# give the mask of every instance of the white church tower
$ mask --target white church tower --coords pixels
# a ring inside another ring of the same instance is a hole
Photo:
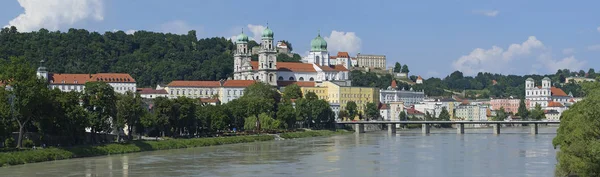
[[[40,62],[40,66],[38,68],[36,73],[37,77],[43,79],[47,81],[48,79],[48,71],[46,67],[44,65],[44,60],[41,60]]]
[[[314,38],[311,42],[311,49],[308,56],[307,56],[306,60],[308,63],[312,63],[316,64],[320,66],[330,66],[331,64],[329,58],[329,54],[327,50],[327,42],[321,37],[319,32],[317,37]]]
[[[237,36],[236,44],[236,48],[237,48],[234,54],[234,80],[253,80],[252,73],[251,75],[252,70],[251,63],[250,65],[251,57],[250,51],[248,48],[248,37],[245,33],[244,35],[243,31],[243,29],[241,34]]]
[[[267,26],[264,32],[263,30],[260,50],[258,55],[259,55],[258,77],[260,81],[268,84],[273,86],[277,86],[277,72],[276,74],[277,66],[276,54],[277,55],[276,47],[273,42],[273,38],[274,34],[272,30]]]

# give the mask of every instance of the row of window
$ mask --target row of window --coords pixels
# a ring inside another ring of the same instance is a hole
[[[170,90],[170,94],[173,95],[186,95],[187,92],[187,95],[193,95],[191,94],[198,95],[214,95],[218,94],[218,91],[214,90],[210,90],[188,89],[172,89],[174,90]]]
[[[60,90],[69,91],[73,90],[78,91],[82,91],[84,90],[84,86],[82,85],[54,85],[53,84],[52,89],[59,88]],[[120,91],[135,91],[135,87],[114,87],[115,90]]]
[[[526,96],[550,96],[550,91],[545,90],[543,91],[526,91]]]

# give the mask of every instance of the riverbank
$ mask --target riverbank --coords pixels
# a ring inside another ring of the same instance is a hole
[[[327,136],[340,135],[352,133],[352,132],[345,130],[338,130],[334,131],[326,130],[310,130],[312,131],[307,131],[295,132],[283,133],[279,136],[285,139],[305,138],[310,137]]]
[[[0,153],[0,167],[10,165],[18,165],[22,164],[76,158],[100,156],[106,155],[130,153],[148,151],[174,149],[198,147],[219,145],[240,143],[244,143],[260,141],[269,141],[274,139],[274,137],[269,135],[255,135],[253,136],[243,136],[225,137],[207,138],[185,139],[174,139],[159,141],[134,141],[126,143],[117,143],[93,146],[81,146],[65,148],[52,148],[7,152]]]
[[[134,141],[126,143],[116,143],[92,146],[82,146],[63,148],[52,148],[29,150],[6,152],[0,152],[0,166],[17,165],[32,163],[77,158],[100,156],[115,154],[120,154],[160,150],[188,148],[210,146],[230,144],[255,142],[260,141],[270,141],[276,138],[271,135],[248,135],[246,136],[238,136],[224,137],[206,138],[184,139],[173,139],[157,141]],[[316,130],[312,131],[307,131],[283,133],[280,134],[281,137],[287,139],[339,135],[349,133],[349,131],[343,130],[334,131],[326,130]]]

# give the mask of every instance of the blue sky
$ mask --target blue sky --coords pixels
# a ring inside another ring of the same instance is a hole
[[[554,73],[558,68],[581,69],[587,71],[591,66],[599,70],[600,38],[600,1],[516,0],[431,0],[411,1],[301,0],[260,0],[254,1],[212,0],[180,0],[176,1],[142,0],[9,0],[0,2],[0,21],[5,25],[16,25],[20,30],[29,31],[44,28],[63,31],[69,28],[83,28],[93,31],[106,31],[121,30],[125,31],[142,30],[181,33],[194,29],[200,38],[217,36],[230,37],[238,35],[242,28],[251,36],[257,36],[267,23],[274,32],[276,40],[288,40],[294,45],[294,52],[304,55],[309,49],[310,40],[315,37],[319,29],[329,44],[329,52],[334,55],[338,51],[349,51],[353,56],[358,52],[366,54],[383,54],[387,56],[388,67],[397,61],[403,64],[408,64],[412,75],[443,77],[458,69],[468,75],[473,75],[480,71],[508,74]]]

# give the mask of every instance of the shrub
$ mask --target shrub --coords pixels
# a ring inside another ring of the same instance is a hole
[[[15,140],[11,137],[7,138],[4,142],[4,146],[7,147],[13,147],[17,144],[15,144]]]
[[[25,139],[24,141],[23,139],[22,145],[23,143],[23,147],[25,147],[30,148],[34,146],[34,142],[33,141],[29,139]]]

